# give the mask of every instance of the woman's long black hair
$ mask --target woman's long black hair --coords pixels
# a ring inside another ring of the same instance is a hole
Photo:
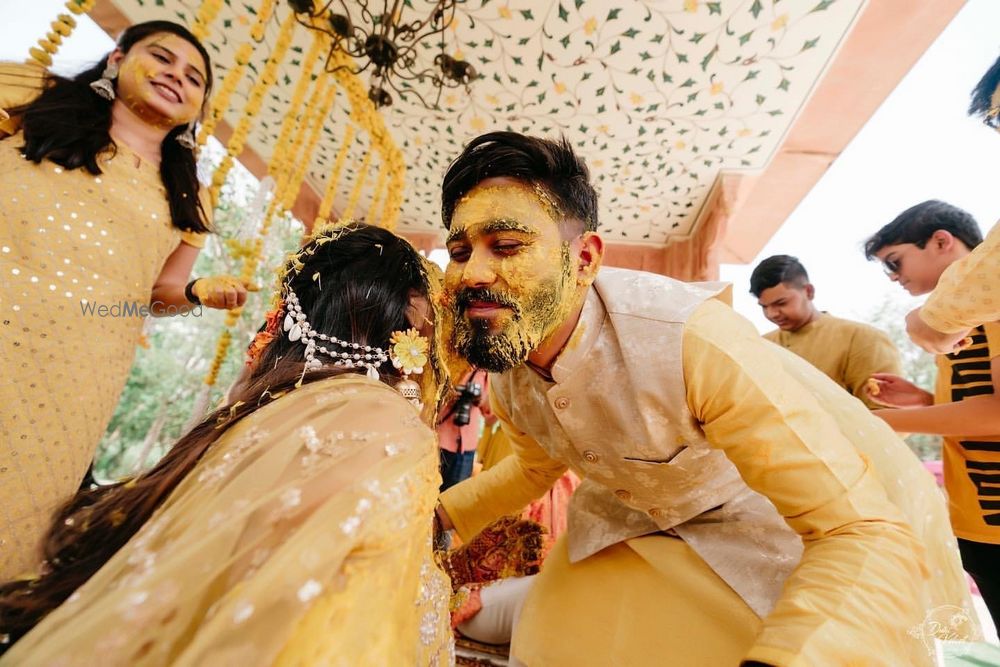
[[[67,169],[83,168],[95,175],[102,173],[97,161],[98,154],[115,147],[110,134],[112,103],[97,95],[88,85],[100,78],[107,65],[107,55],[94,66],[71,78],[50,74],[43,92],[32,102],[10,110],[11,115],[20,118],[25,144],[21,149],[26,158],[36,163],[47,159]],[[176,137],[187,129],[186,124],[174,128],[167,134],[161,145],[160,177],[166,190],[173,225],[182,230],[202,233],[210,231],[207,222],[209,218],[201,205],[194,152],[177,143]],[[209,97],[212,84],[211,62],[207,51],[194,35],[183,26],[169,21],[150,21],[132,26],[123,33],[117,47],[126,53],[140,40],[157,33],[171,33],[192,44],[203,57],[206,68],[205,99]]]

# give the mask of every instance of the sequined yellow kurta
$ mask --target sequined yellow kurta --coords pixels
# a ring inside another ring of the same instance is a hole
[[[127,666],[216,666],[313,665],[362,667],[446,665],[450,660],[451,645],[447,607],[450,590],[446,577],[433,563],[431,540],[433,508],[440,480],[435,436],[405,399],[386,385],[359,376],[343,376],[307,385],[254,412],[224,434],[142,530],[83,587],[0,659],[0,665]]]
[[[23,158],[19,150],[24,142],[21,134],[6,137],[0,126],[0,400],[0,580],[5,581],[37,566],[39,544],[55,507],[68,499],[78,488],[116,406],[130,367],[144,318],[131,309],[149,304],[152,287],[166,260],[182,240],[182,233],[172,225],[166,194],[157,167],[144,162],[124,147],[98,161],[105,173],[96,177],[82,169],[67,170],[47,160],[37,165]],[[0,109],[27,101],[38,91],[25,85],[30,68],[7,66],[0,68]],[[196,235],[183,235],[185,241],[199,246]],[[97,309],[107,307],[104,317]]]

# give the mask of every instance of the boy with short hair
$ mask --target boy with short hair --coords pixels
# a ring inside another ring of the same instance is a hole
[[[985,323],[973,329],[965,347],[955,352],[937,356],[938,376],[934,395],[896,375],[875,374],[878,387],[875,400],[894,409],[874,412],[898,432],[939,434],[944,436],[943,454],[945,482],[953,528],[958,539],[964,567],[977,583],[995,623],[1000,625],[1000,499],[1000,323]],[[915,296],[932,292],[947,267],[969,255],[983,238],[972,215],[947,203],[931,200],[909,208],[865,242],[866,257],[881,260],[889,277]]]
[[[867,380],[876,373],[900,374],[902,370],[898,350],[888,335],[876,328],[862,323],[840,318],[819,310],[814,304],[815,289],[804,267],[797,258],[786,255],[776,255],[764,259],[754,270],[750,279],[750,292],[756,296],[766,318],[780,328],[765,334],[764,338],[785,348],[807,361],[870,408],[882,407],[867,395]]]

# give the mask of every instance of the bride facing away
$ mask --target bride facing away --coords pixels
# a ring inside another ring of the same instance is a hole
[[[320,228],[284,268],[278,307],[255,342],[257,356],[249,376],[227,403],[181,439],[153,469],[127,482],[79,493],[56,517],[44,544],[45,567],[40,577],[0,585],[0,626],[7,635],[1,665],[432,665],[452,662],[447,603],[451,587],[432,559],[432,515],[440,482],[435,434],[422,420],[416,402],[433,405],[441,377],[435,349],[427,343],[433,328],[430,287],[424,260],[407,242],[378,227],[352,224]]]

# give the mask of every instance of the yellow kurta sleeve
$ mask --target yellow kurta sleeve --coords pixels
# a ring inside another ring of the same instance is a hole
[[[46,70],[39,65],[33,65],[17,63],[0,63],[0,138],[16,133],[20,126],[18,119],[9,117],[8,109],[29,103],[38,96],[44,86]]]
[[[846,389],[873,410],[884,407],[872,401],[865,392],[867,380],[875,373],[889,373],[897,375],[903,374],[899,352],[895,345],[886,334],[873,328],[864,327],[857,330],[851,340],[844,376]]]
[[[519,513],[524,507],[547,492],[566,471],[567,466],[551,458],[532,437],[516,428],[511,422],[495,391],[490,391],[490,405],[509,441],[513,454],[499,462],[496,466],[454,486],[441,495],[440,501],[461,538],[467,541],[496,519],[506,515]]]
[[[186,231],[181,233],[181,241],[196,248],[202,249],[204,247],[207,235],[194,232]]]
[[[969,255],[949,266],[942,275],[936,287],[920,310],[920,318],[932,328],[942,333],[957,333],[990,322],[1000,321],[1000,224],[996,224],[990,231],[983,242]]]
[[[683,340],[683,362],[689,407],[702,426],[708,441],[725,452],[750,487],[769,498],[804,542],[804,553],[746,659],[780,666],[830,664],[833,655],[837,664],[896,664],[894,657],[908,653],[906,630],[919,623],[918,585],[925,576],[918,557],[919,547],[898,509],[891,504],[869,466],[810,392],[784,370],[781,362],[748,323],[723,304],[711,300],[700,306],[687,323]]]
[[[211,228],[212,226],[214,210],[212,204],[211,197],[207,188],[201,187],[199,191],[199,199],[206,216],[206,225]],[[200,233],[189,231],[185,231],[181,233],[181,241],[196,248],[203,249],[209,233]]]

